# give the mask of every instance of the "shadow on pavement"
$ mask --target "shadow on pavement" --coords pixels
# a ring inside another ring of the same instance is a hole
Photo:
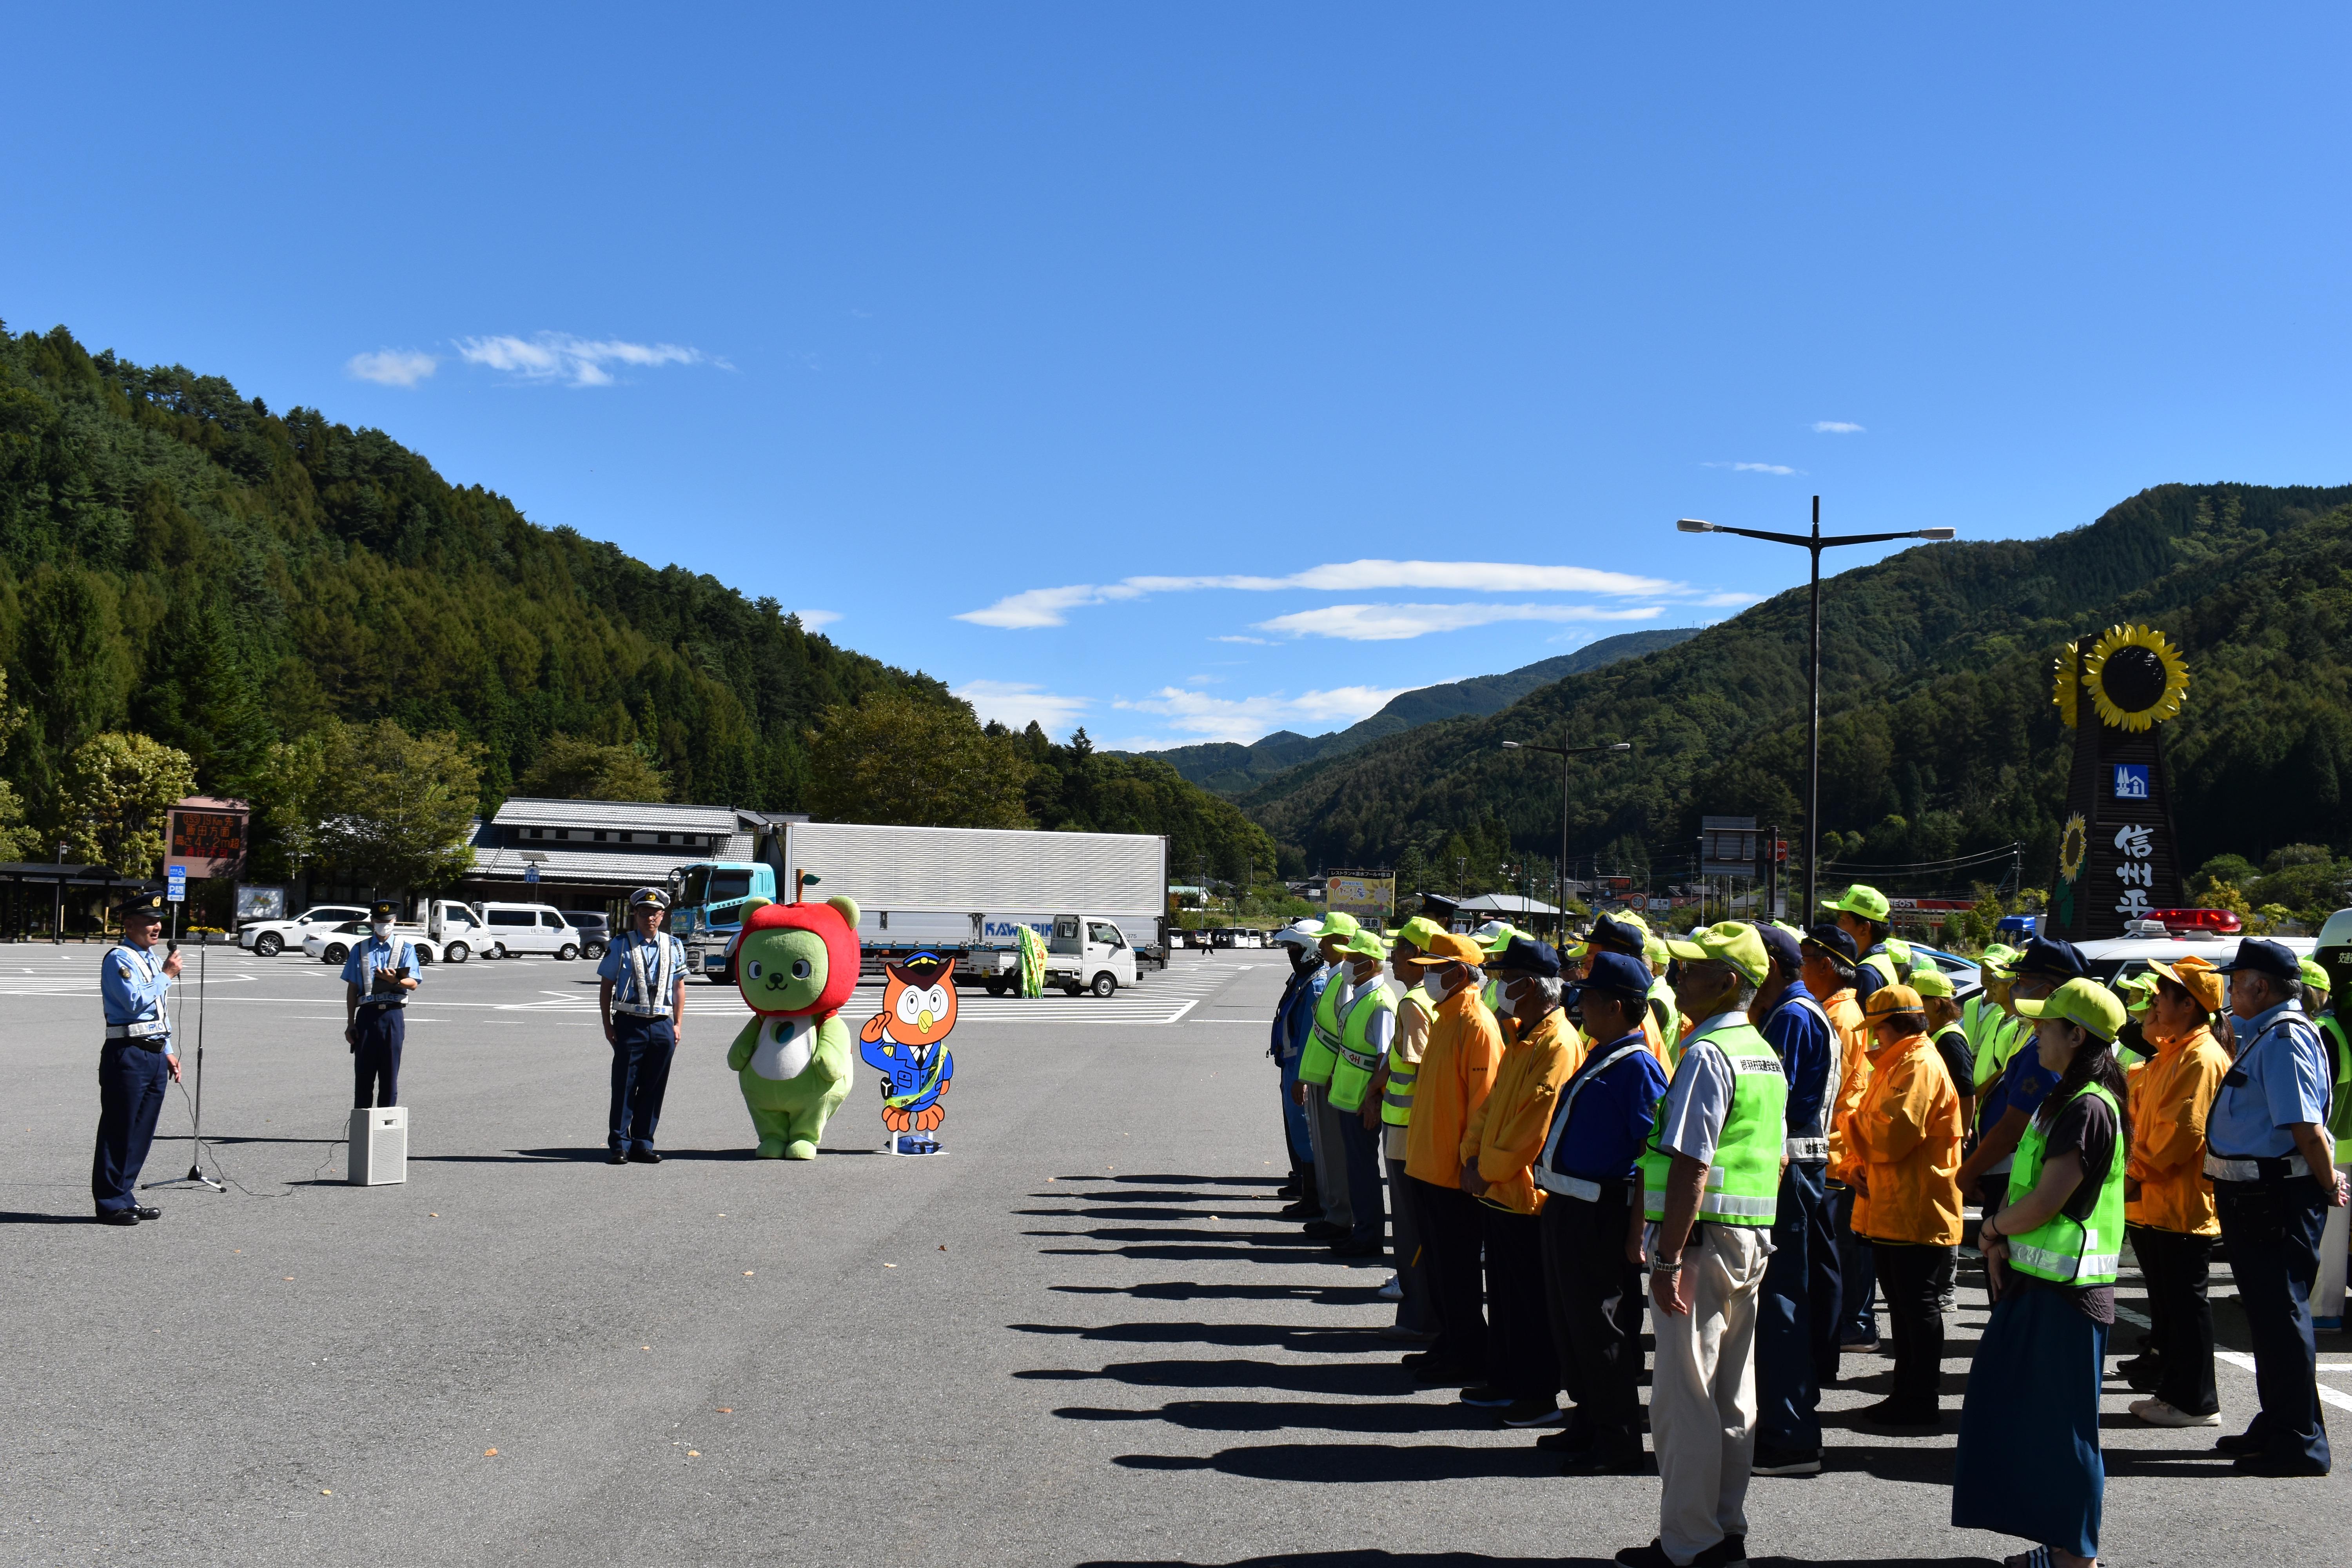
[[[1168,1321],[1115,1324],[1092,1328],[1028,1323],[1007,1324],[1012,1331],[1128,1343],[1201,1343],[1238,1347],[1263,1346],[1332,1354],[1372,1352],[1390,1349],[1394,1342],[1381,1340],[1376,1327],[1314,1329],[1263,1324],[1214,1324],[1194,1321]]]
[[[1506,1477],[1558,1478],[1559,1460],[1530,1447],[1513,1448],[1419,1445],[1311,1443],[1229,1448],[1209,1457],[1133,1454],[1118,1456],[1112,1462],[1125,1468],[1149,1470],[1208,1470],[1250,1479],[1308,1483],[1380,1484]]]
[[[1231,1360],[1223,1361],[1165,1361],[1115,1363],[1098,1370],[1040,1369],[1013,1373],[1013,1377],[1025,1381],[1107,1382],[1143,1387],[1267,1389],[1328,1396],[1392,1397],[1405,1391],[1403,1375],[1393,1363],[1352,1362],[1322,1364]]]
[[[27,1212],[0,1211],[0,1225],[94,1225],[98,1223],[96,1215],[89,1214],[64,1215]]]
[[[1078,1406],[1059,1407],[1053,1414],[1065,1419],[1103,1423],[1160,1422],[1196,1432],[1261,1433],[1295,1428],[1369,1434],[1485,1433],[1495,1428],[1491,1412],[1455,1404],[1234,1400],[1231,1401],[1179,1401],[1155,1409],[1137,1410]]]
[[[1260,1556],[1215,1565],[1191,1563],[1177,1559],[1088,1560],[1076,1568],[1609,1568],[1612,1559],[1585,1556],[1496,1556],[1463,1552],[1397,1552],[1372,1550],[1301,1552]],[[1771,1556],[1748,1559],[1759,1568],[1978,1568],[2000,1560],[1987,1557],[1885,1558],[1823,1560]]]
[[[1166,1281],[1128,1286],[1060,1284],[1047,1287],[1053,1292],[1086,1295],[1124,1295],[1139,1299],[1175,1301],[1211,1300],[1328,1300],[1335,1304],[1358,1304],[1376,1288],[1370,1280],[1360,1286],[1206,1284],[1185,1281]]]

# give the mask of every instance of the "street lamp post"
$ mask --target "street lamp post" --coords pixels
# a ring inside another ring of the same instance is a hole
[[[1801,923],[1810,923],[1818,906],[1818,847],[1820,828],[1821,625],[1821,553],[1826,548],[1910,539],[1948,542],[1957,531],[1948,527],[1890,532],[1822,536],[1820,526],[1820,496],[1812,496],[1812,522],[1810,535],[1727,527],[1692,518],[1679,519],[1676,529],[1687,533],[1724,533],[1807,548],[1811,558],[1810,702],[1806,837],[1806,901]]]
[[[1510,741],[1501,742],[1504,749],[1525,750],[1559,755],[1562,759],[1562,775],[1563,786],[1559,855],[1556,866],[1556,903],[1559,910],[1559,934],[1564,938],[1566,930],[1565,887],[1568,850],[1570,777],[1570,759],[1575,755],[1596,752],[1628,753],[1633,748],[1630,742],[1600,743],[1577,747],[1559,747]]]

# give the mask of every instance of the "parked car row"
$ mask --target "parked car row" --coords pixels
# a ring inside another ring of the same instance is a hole
[[[581,957],[602,959],[610,940],[607,918],[600,912],[559,910],[548,905],[487,902],[478,906],[437,899],[427,903],[423,921],[396,924],[395,931],[415,948],[420,964],[461,963],[477,955],[489,959],[542,953],[567,962]],[[341,964],[369,933],[368,910],[355,906],[321,905],[287,920],[247,921],[237,931],[237,944],[261,957],[273,957],[293,945],[321,963]]]

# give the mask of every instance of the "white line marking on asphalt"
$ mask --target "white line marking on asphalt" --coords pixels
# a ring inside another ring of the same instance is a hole
[[[2217,1349],[2214,1353],[2216,1360],[2250,1373],[2255,1373],[2255,1362],[2252,1356],[2242,1352]],[[2352,1410],[2352,1396],[2326,1385],[2316,1385],[2316,1394],[2322,1401],[2344,1409]]]
[[[1186,1002],[1165,1021],[1171,1025],[1182,1020],[1185,1016],[1200,1004],[1197,998]]]

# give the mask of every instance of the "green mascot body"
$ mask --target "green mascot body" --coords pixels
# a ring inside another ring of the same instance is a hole
[[[814,1159],[826,1121],[850,1093],[854,1058],[850,1032],[837,1016],[859,978],[858,908],[851,899],[836,898],[823,903],[766,904],[750,909],[734,946],[733,965],[740,992],[754,1015],[728,1050],[728,1067],[736,1071],[755,1128],[760,1158]]]

